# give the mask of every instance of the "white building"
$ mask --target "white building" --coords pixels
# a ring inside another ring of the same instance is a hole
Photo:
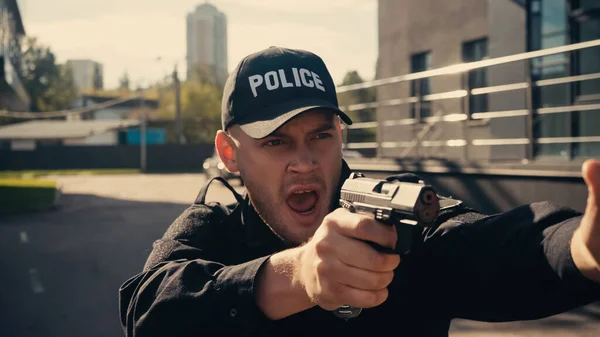
[[[194,70],[200,67],[214,71],[217,81],[224,83],[228,73],[227,66],[227,20],[225,14],[221,12],[213,5],[209,3],[204,3],[196,7],[194,11],[190,12],[187,16],[187,78],[192,80],[194,76]]]
[[[82,59],[77,60],[69,60],[66,62],[66,66],[71,68],[75,84],[79,92],[95,89],[103,89],[103,65],[92,60]]]
[[[137,128],[141,122],[129,119],[111,121],[103,120],[87,120],[75,121],[53,120],[36,120],[0,126],[0,149],[8,149],[12,151],[32,151],[41,146],[60,146],[119,145],[119,131],[125,131],[130,128]]]

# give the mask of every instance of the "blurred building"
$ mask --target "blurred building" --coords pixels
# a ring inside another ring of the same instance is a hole
[[[71,69],[75,85],[79,93],[80,92],[103,88],[103,65],[92,60],[84,59],[77,59],[75,60],[67,60],[65,65]]]
[[[125,144],[124,140],[128,132],[135,132],[138,128],[140,122],[136,120],[116,120],[112,121],[102,120],[87,120],[75,121],[53,120],[34,120],[4,126],[0,126],[0,150],[17,151],[33,151],[39,148],[47,147],[66,146],[86,146],[113,145]]]
[[[67,119],[75,123],[81,121],[116,122],[120,121],[124,122],[139,121],[143,112],[146,122],[145,134],[147,144],[162,144],[166,143],[166,130],[168,126],[162,121],[157,120],[157,111],[159,104],[158,99],[152,99],[146,97],[143,101],[143,107],[140,107],[140,100],[128,100],[108,107],[104,107],[69,118]],[[83,107],[100,105],[119,98],[119,95],[107,96],[93,95],[83,94],[78,97],[74,103],[74,107]],[[121,131],[118,135],[118,142],[115,144],[139,144],[141,139],[141,131],[139,127],[135,126]],[[93,143],[89,140],[87,144],[92,144],[97,145],[102,143]]]
[[[224,13],[220,12],[215,6],[209,3],[204,3],[197,6],[194,11],[190,12],[187,16],[187,79],[193,79],[198,76],[198,72],[220,83],[224,83],[228,73],[227,64],[227,19]]]
[[[22,57],[21,46],[22,41],[25,36],[25,30],[23,24],[21,15],[17,1],[13,0],[0,0],[0,109],[5,109],[13,111],[27,111],[29,108],[30,98],[22,83],[21,64]]]
[[[106,107],[102,107],[89,112],[84,113],[68,117],[67,120],[120,120],[139,119],[140,115],[140,100],[136,99],[128,100]],[[111,101],[116,100],[122,97],[117,93],[111,94],[96,95],[92,94],[83,94],[78,96],[73,104],[73,108],[80,108],[101,105]],[[155,119],[159,103],[158,99],[145,97],[143,101],[143,108],[147,120],[151,120]]]
[[[411,152],[412,156],[439,156],[450,159],[468,158],[473,161],[519,161],[525,158],[563,163],[581,158],[600,155],[600,108],[593,108],[600,100],[600,46],[474,70],[465,75],[457,74],[439,76],[378,87],[377,96],[378,101],[435,94],[450,91],[516,84],[514,89],[479,95],[459,95],[455,98],[445,99],[434,98],[422,99],[417,103],[378,107],[378,142],[411,142],[417,135],[428,134],[422,139],[430,144],[447,142],[442,147],[424,146]],[[386,78],[440,68],[464,62],[477,61],[600,39],[600,0],[455,0],[449,1],[427,0],[379,0],[379,52],[377,78]],[[457,143],[447,146],[449,140],[457,139],[468,142],[465,133],[472,139],[509,139],[516,143],[465,147]],[[425,130],[424,120],[431,117],[451,115],[466,119],[465,123],[443,123],[435,130]],[[589,74],[588,79],[535,87],[529,92],[524,89],[527,83],[570,77]],[[406,154],[406,148],[389,146],[378,149],[381,156],[398,157]],[[514,111],[514,117],[492,118],[471,118],[477,113]],[[534,142],[531,149],[515,140],[528,139],[545,138],[545,142]],[[411,118],[417,120],[414,125],[388,122]],[[538,111],[533,114],[532,126],[528,125],[528,111]],[[578,110],[575,105],[586,105],[587,109]],[[576,137],[576,141],[562,141]],[[534,135],[527,134],[530,127]]]

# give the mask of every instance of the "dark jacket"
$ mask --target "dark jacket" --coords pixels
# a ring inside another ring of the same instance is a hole
[[[575,266],[570,254],[569,241],[583,216],[578,212],[546,202],[528,204],[503,213],[486,216],[462,206],[454,207],[440,215],[438,226],[429,230],[414,232],[413,249],[402,261],[390,286],[388,300],[378,307],[364,310],[358,317],[345,321],[318,307],[275,321],[268,320],[258,309],[253,296],[254,281],[258,270],[270,255],[286,248],[258,217],[247,197],[237,196],[239,202],[229,207],[203,200],[208,184],[200,194],[197,202],[182,213],[154,245],[143,271],[126,281],[119,290],[121,324],[127,337],[169,336],[333,336],[368,336],[391,331],[400,336],[447,336],[451,319],[458,318],[494,322],[537,319],[560,313],[600,299],[600,286],[582,276]],[[345,163],[342,181],[351,173]]]

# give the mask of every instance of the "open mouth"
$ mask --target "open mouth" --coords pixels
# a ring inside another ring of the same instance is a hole
[[[307,189],[299,189],[294,191],[288,195],[286,202],[289,208],[295,212],[301,215],[309,215],[315,210],[319,197],[319,195],[315,189],[305,188]]]

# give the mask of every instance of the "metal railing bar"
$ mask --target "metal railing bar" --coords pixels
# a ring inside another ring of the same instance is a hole
[[[467,96],[468,92],[465,90],[453,90],[455,91],[451,91],[433,94],[424,95],[422,98],[422,101],[433,101],[445,99],[457,98],[461,98]]]
[[[600,136],[588,136],[586,137],[550,137],[540,138],[535,141],[535,143],[542,144],[555,144],[578,143],[595,143],[600,142]],[[526,138],[514,138],[510,139],[475,139],[470,143],[475,146],[491,146],[514,145],[525,145],[529,144],[529,140]],[[466,146],[467,141],[463,139],[450,139],[452,140],[432,141],[424,141],[420,144],[424,147],[438,147],[442,146],[455,147],[459,147]],[[414,146],[415,141],[401,141],[399,142],[382,142],[380,147],[385,148],[407,147]],[[344,146],[347,148],[361,149],[374,148],[378,147],[376,142],[364,142],[362,143],[349,143]]]
[[[375,128],[379,126],[379,123],[376,121],[372,121],[374,122],[364,122],[354,123],[351,125],[350,125],[345,126],[349,129],[362,129]]]
[[[539,138],[535,141],[540,144],[549,144],[572,143],[585,143],[600,142],[600,136],[590,136],[586,137],[553,137]]]
[[[363,103],[350,105],[345,108],[349,111],[363,110],[362,109],[376,108],[380,106],[382,104],[379,102],[371,102],[367,103]]]
[[[403,104],[415,103],[418,99],[415,97],[409,97],[405,98],[394,99],[378,102],[361,103],[350,105],[344,108],[350,111],[354,111],[363,109],[376,108],[382,106],[391,106]],[[552,85],[569,83],[596,79],[600,79],[600,73],[594,73],[585,75],[569,76],[560,78],[534,81],[534,85],[539,87]],[[478,95],[525,89],[529,86],[526,81],[521,83],[515,83],[504,85],[476,88],[471,90],[471,95]],[[433,94],[423,96],[423,101],[431,101],[465,97],[468,93],[464,90],[456,90]]]
[[[376,148],[378,147],[378,143],[376,142],[360,142],[358,143],[347,143],[345,147],[349,149],[367,149]]]
[[[424,121],[429,123],[446,122],[456,122],[465,120],[469,117],[465,114],[459,113],[453,113],[448,115],[440,116],[436,116],[426,117],[425,116]]]
[[[600,110],[600,104],[588,104],[584,105],[580,105],[562,106],[556,107],[538,108],[536,112],[539,114],[550,114],[567,112],[578,111]]]
[[[454,74],[467,71],[524,60],[582,49],[600,46],[600,39],[556,47],[506,56],[474,62],[457,64],[437,69],[420,72],[364,82],[345,86],[341,86],[336,89],[338,93],[390,84],[431,77],[450,74]]]
[[[552,137],[540,138],[535,141],[535,143],[542,144],[554,144],[577,143],[593,143],[600,142],[600,136],[588,136],[586,137]],[[491,146],[514,145],[525,145],[529,143],[528,138],[515,138],[511,139],[475,139],[472,141],[472,145],[479,146]],[[420,144],[425,147],[435,147],[439,146],[458,147],[466,146],[467,141],[463,139],[450,139],[452,140],[432,141],[424,141]],[[381,145],[384,148],[407,147],[415,145],[415,141],[402,141],[400,142],[382,142]],[[372,142],[366,143],[350,143],[346,145],[347,147],[364,148],[374,148],[376,143]]]
[[[407,118],[407,119],[393,120],[387,120],[382,122],[383,126],[388,127],[392,126],[407,125],[413,125],[417,123],[415,118]]]
[[[416,97],[409,97],[405,98],[400,98],[383,101],[381,103],[382,106],[392,106],[404,104],[416,103],[419,99]]]
[[[436,140],[438,141],[423,141],[421,142],[421,146],[426,147],[437,147],[446,146],[446,141],[440,140]]]
[[[472,119],[487,119],[500,118],[520,116],[525,116],[529,113],[527,109],[519,109],[517,110],[507,110],[503,111],[487,112],[473,113],[471,116]]]
[[[522,89],[526,89],[528,86],[527,82],[524,82],[520,83],[515,83],[511,84],[494,86],[478,88],[472,89],[471,92],[472,95],[477,95],[493,93],[500,92],[516,90]]]
[[[539,108],[536,110],[537,114],[550,114],[566,112],[579,111],[600,110],[600,104],[587,104],[585,105],[579,105],[555,107]],[[519,109],[515,110],[511,110],[488,112],[473,113],[471,116],[472,119],[484,119],[503,118],[521,116],[525,116],[529,113],[527,109]],[[456,113],[440,117],[427,117],[423,119],[427,122],[438,122],[442,121],[447,122],[453,122],[466,120],[468,115]],[[382,123],[383,126],[411,125],[416,123],[415,119],[402,119],[400,120],[387,120]],[[379,127],[379,122],[365,122],[363,123],[356,123],[348,127],[353,129],[370,128]]]
[[[543,86],[559,84],[570,83],[579,81],[583,81],[596,79],[600,79],[600,73],[592,73],[594,74],[579,75],[575,76],[571,76],[553,79],[541,80],[536,81],[533,83],[537,86]]]
[[[484,146],[505,145],[524,145],[529,144],[529,139],[525,138],[510,138],[508,139],[476,139],[472,140],[471,144],[475,146]]]
[[[444,146],[449,147],[462,147],[467,145],[467,142],[463,139],[452,139],[450,140],[446,140],[428,141],[424,141],[420,144],[425,147],[440,147]]]
[[[412,146],[417,142],[411,141],[401,141],[397,142],[382,142],[381,145],[382,148],[391,148],[404,147],[408,147]]]

